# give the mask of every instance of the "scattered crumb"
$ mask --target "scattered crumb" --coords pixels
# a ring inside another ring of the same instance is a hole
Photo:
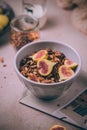
[[[38,130],[40,130],[41,129],[39,125],[38,128]]]
[[[4,64],[3,67],[6,67],[8,65]]]
[[[74,90],[78,92],[78,89],[76,89]]]
[[[0,63],[3,63],[4,62],[4,58],[2,57],[0,57]]]
[[[57,104],[58,108],[60,105],[61,104]]]
[[[4,79],[6,79],[6,76],[4,76]]]
[[[87,124],[87,119],[85,119],[84,122],[84,124]]]

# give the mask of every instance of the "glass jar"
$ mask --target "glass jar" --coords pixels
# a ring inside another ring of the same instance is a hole
[[[33,16],[37,18],[39,21],[39,29],[42,29],[46,23],[47,19],[47,0],[22,0],[23,8],[23,12],[24,14],[28,14]]]
[[[39,28],[38,30],[39,23],[37,19],[32,16],[26,15],[21,15],[19,16],[14,18],[11,22],[11,43],[17,50],[24,46],[25,45],[31,42],[39,39],[40,38],[39,33]]]

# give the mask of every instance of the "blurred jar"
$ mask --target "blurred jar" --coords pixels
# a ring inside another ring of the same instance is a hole
[[[23,11],[26,15],[27,14],[31,15],[35,17],[39,20],[39,27],[40,29],[43,28],[47,20],[47,0],[22,0],[23,7]]]
[[[38,19],[35,18],[31,16],[27,15],[21,15],[15,18],[11,21],[11,43],[17,50],[24,46],[25,45],[31,42],[39,39],[40,38],[39,33],[39,28],[38,30],[39,23]]]
[[[11,21],[11,43],[17,50],[24,46],[25,45],[31,42],[39,39],[40,38],[38,26],[39,26],[39,23],[37,19],[31,16],[27,15],[22,15],[20,16],[19,16],[15,18]]]

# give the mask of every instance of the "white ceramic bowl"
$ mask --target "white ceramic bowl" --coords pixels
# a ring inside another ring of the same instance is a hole
[[[19,78],[31,92],[33,94],[38,97],[42,99],[53,99],[58,97],[67,89],[71,86],[71,85],[76,79],[79,74],[81,67],[81,60],[79,55],[75,49],[68,45],[64,43],[60,43],[57,41],[38,41],[30,43],[23,47],[17,52],[14,60],[14,64],[16,72],[19,77]],[[19,70],[20,62],[27,54],[31,54],[36,51],[43,49],[49,48],[54,49],[60,52],[63,52],[66,56],[67,57],[73,61],[75,61],[78,65],[78,66],[75,73],[72,77],[67,80],[60,82],[56,83],[52,83],[48,84],[36,82],[33,81],[28,79],[21,74]]]

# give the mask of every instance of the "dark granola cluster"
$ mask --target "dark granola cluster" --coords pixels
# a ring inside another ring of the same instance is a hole
[[[43,76],[39,74],[37,66],[37,62],[32,59],[30,55],[28,55],[24,58],[21,60],[20,65],[20,70],[21,74],[27,78],[29,78],[30,74],[34,74],[38,79],[39,82],[44,83],[52,83],[59,82],[58,67],[59,67],[64,64],[65,56],[64,54],[55,50],[50,50],[52,49],[48,48],[46,50],[48,54],[47,60],[49,60],[56,63],[53,68],[52,72],[48,75],[47,76]]]

